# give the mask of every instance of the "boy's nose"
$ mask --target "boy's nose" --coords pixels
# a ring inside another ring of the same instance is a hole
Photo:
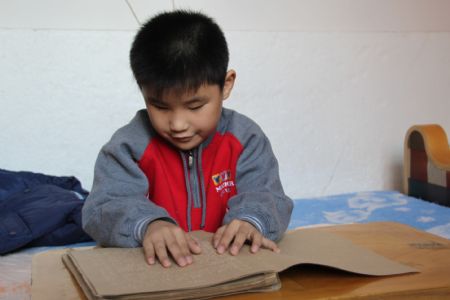
[[[169,122],[169,127],[172,132],[182,132],[187,130],[188,128],[188,123],[182,116],[178,115],[173,115]]]

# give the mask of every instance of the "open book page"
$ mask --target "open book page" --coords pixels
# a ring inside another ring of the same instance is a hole
[[[199,293],[204,288],[221,285],[219,290],[226,294],[227,283],[239,283],[239,279],[252,280],[252,274],[264,278],[263,274],[273,274],[294,265],[306,263],[323,265],[361,274],[380,276],[417,272],[414,269],[387,259],[373,252],[357,246],[349,241],[329,233],[311,230],[307,231],[298,230],[288,232],[279,244],[282,253],[278,254],[263,249],[256,254],[249,253],[249,246],[244,246],[239,255],[235,256],[228,254],[218,255],[211,245],[212,234],[204,232],[193,232],[201,242],[202,254],[194,256],[194,264],[183,268],[174,265],[170,268],[165,268],[158,264],[151,266],[146,264],[142,249],[102,248],[83,251],[71,251],[65,256],[64,261],[79,273],[78,277],[91,292],[93,298],[104,296],[116,297],[125,296],[130,299],[135,296],[154,293],[195,290]],[[277,286],[278,282],[270,281],[260,285],[263,289]],[[239,286],[234,292],[241,288],[246,291],[245,286]]]
[[[154,300],[165,299],[207,299],[212,297],[232,295],[244,292],[263,292],[274,291],[280,289],[281,283],[277,272],[257,274],[230,281],[220,284],[208,286],[200,288],[176,289],[163,291],[145,292],[139,292],[130,294],[108,295],[104,295],[98,294],[96,290],[82,275],[73,264],[68,255],[62,257],[64,263],[69,270],[79,283],[79,285],[88,299],[94,299],[115,298],[123,300],[142,299],[150,299]]]

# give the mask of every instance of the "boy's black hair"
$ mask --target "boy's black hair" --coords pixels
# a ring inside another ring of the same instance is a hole
[[[220,27],[210,18],[200,13],[190,11],[179,10],[159,14],[152,18],[141,27],[135,38],[130,51],[130,64],[139,88],[145,85],[150,87],[158,96],[167,89],[175,89],[179,91],[195,91],[203,84],[217,84],[222,91],[228,66],[229,54],[226,39]]]

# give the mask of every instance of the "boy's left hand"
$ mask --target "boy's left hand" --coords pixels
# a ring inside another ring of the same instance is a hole
[[[276,243],[266,238],[250,223],[239,219],[236,219],[226,225],[224,225],[217,230],[213,237],[213,245],[219,254],[225,253],[229,247],[231,255],[237,255],[245,242],[247,241],[251,242],[251,252],[255,253],[262,247],[273,251],[279,254],[280,250]]]

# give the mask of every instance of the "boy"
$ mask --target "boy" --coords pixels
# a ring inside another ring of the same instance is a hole
[[[188,233],[193,230],[203,230],[214,233],[212,242],[219,255],[227,251],[236,256],[246,241],[251,243],[251,252],[257,252],[260,247],[279,251],[275,241],[279,240],[287,227],[292,209],[292,201],[284,193],[279,179],[277,162],[267,138],[254,122],[232,110],[222,108],[222,101],[229,97],[236,77],[235,71],[228,70],[228,48],[223,32],[212,19],[199,13],[182,11],[158,14],[145,24],[136,35],[130,53],[131,67],[146,104],[146,109],[139,111],[129,124],[119,129],[102,149],[96,162],[93,188],[83,208],[83,227],[96,241],[105,246],[134,247],[142,245],[148,264],[154,264],[157,258],[164,267],[170,267],[170,255],[179,266],[186,266],[193,262],[192,254],[201,253],[199,245]]]

